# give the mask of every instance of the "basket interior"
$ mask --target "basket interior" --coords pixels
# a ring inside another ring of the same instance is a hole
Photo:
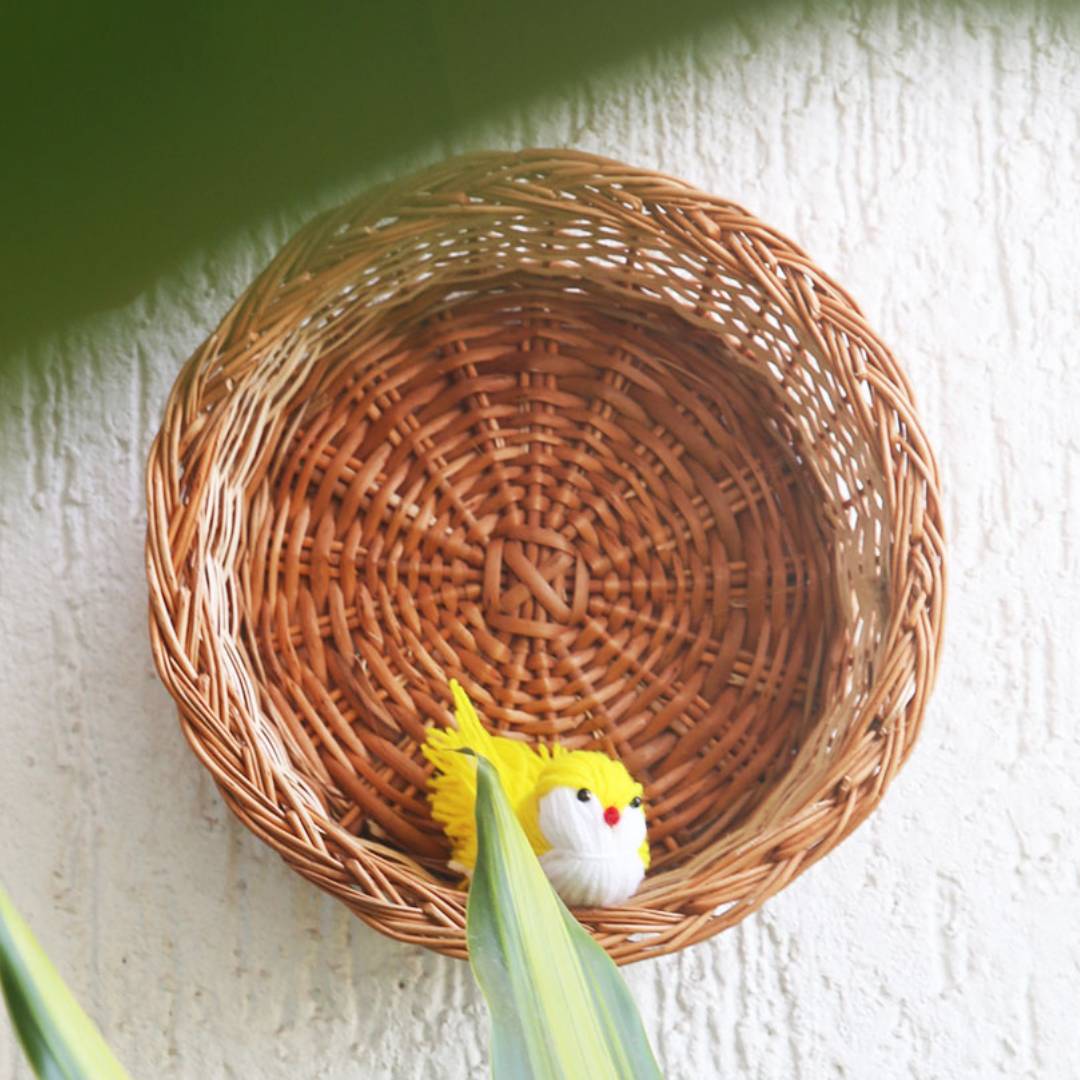
[[[448,677],[460,678],[491,728],[530,740],[607,749],[646,785],[654,871],[661,876],[775,808],[814,778],[791,773],[827,756],[861,684],[853,645],[866,621],[865,584],[881,577],[881,540],[873,544],[873,506],[855,512],[859,452],[827,453],[844,435],[822,403],[817,420],[788,392],[801,365],[804,395],[818,402],[812,352],[786,338],[764,301],[733,316],[725,338],[674,304],[588,280],[520,272],[421,289],[366,320],[361,332],[324,335],[317,351],[297,339],[278,350],[281,407],[273,424],[259,427],[255,411],[241,443],[262,462],[235,491],[242,522],[233,560],[240,582],[236,655],[306,794],[353,833],[405,851],[432,876],[449,881],[447,843],[429,814],[424,789],[429,770],[418,749],[427,724],[450,724]]]

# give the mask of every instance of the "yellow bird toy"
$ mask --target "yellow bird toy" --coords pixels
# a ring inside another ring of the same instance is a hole
[[[429,783],[433,818],[442,824],[452,843],[453,864],[468,874],[476,863],[477,843],[475,824],[476,768],[474,760],[458,752],[464,747],[484,756],[496,770],[506,796],[550,882],[568,905],[594,907],[617,905],[628,899],[639,886],[650,861],[641,784],[635,781],[621,763],[600,752],[541,746],[533,748],[519,741],[491,735],[481,723],[467,694],[455,679],[450,682],[456,709],[457,729],[429,729],[423,752],[438,771]]]

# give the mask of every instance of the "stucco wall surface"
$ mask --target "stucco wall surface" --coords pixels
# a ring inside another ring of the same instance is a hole
[[[854,837],[739,928],[701,947],[627,971],[668,1077],[772,1079],[1080,1078],[1080,726],[1080,360],[1077,356],[1080,267],[1080,16],[963,3],[794,10],[711,32],[394,164],[397,172],[462,148],[570,144],[681,175],[745,205],[794,238],[851,290],[908,369],[944,470],[952,589],[944,665],[919,748],[879,810]],[[135,1077],[456,1078],[485,1072],[485,1012],[466,966],[382,939],[297,877],[234,822],[184,743],[148,655],[143,569],[143,461],[176,370],[280,243],[309,215],[373,179],[356,182],[200,253],[132,303],[36,345],[0,404],[0,875]],[[8,1028],[0,1022],[0,1078],[27,1077]]]

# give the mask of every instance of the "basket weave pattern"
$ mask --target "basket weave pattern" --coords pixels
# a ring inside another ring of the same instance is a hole
[[[873,808],[912,747],[936,670],[945,586],[937,474],[902,374],[849,298],[794,246],[741,209],[671,178],[566,150],[463,157],[373,192],[310,223],[280,253],[181,372],[149,459],[147,548],[153,655],[179,706],[184,733],[237,815],[297,869],[386,934],[463,957],[465,896],[425,800],[424,726],[450,723],[449,677],[460,678],[491,728],[537,741],[603,748],[621,758],[646,787],[654,869],[626,907],[577,914],[620,963],[672,951],[734,924],[846,836]]]

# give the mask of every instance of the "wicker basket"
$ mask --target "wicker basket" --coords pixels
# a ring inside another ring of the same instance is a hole
[[[160,675],[179,704],[184,733],[239,818],[303,874],[384,933],[456,956],[465,955],[465,897],[424,797],[428,769],[418,749],[426,725],[450,723],[449,677],[459,677],[491,726],[526,738],[608,748],[646,784],[654,869],[627,907],[577,914],[620,963],[673,951],[736,923],[846,837],[872,809],[912,748],[937,666],[945,585],[937,472],[902,373],[849,298],[796,247],[741,209],[668,177],[571,151],[532,150],[456,158],[315,219],[285,247],[181,372],[150,455],[148,550],[152,647]]]

